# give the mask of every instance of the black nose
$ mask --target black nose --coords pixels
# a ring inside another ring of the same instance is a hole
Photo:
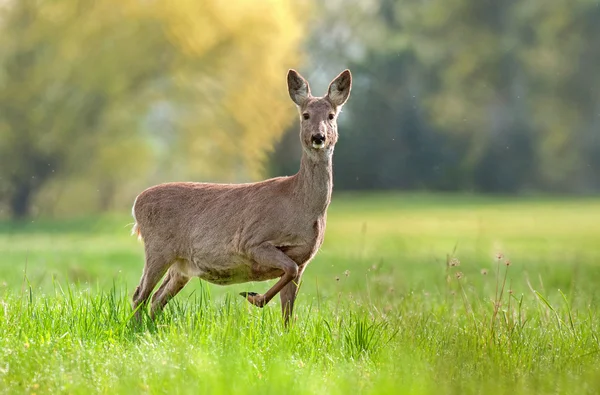
[[[325,135],[320,133],[319,134],[313,135],[312,138],[312,142],[318,144],[320,144],[324,142],[325,140]]]

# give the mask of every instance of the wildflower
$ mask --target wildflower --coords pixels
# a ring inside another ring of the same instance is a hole
[[[499,251],[496,255],[496,259],[499,261],[503,259],[504,258],[504,254],[500,252]]]
[[[510,266],[511,264],[510,260],[506,259],[508,260],[505,260],[504,264],[507,266]]]
[[[485,275],[489,274],[488,273],[487,269],[481,269],[481,274],[485,276]]]
[[[348,277],[350,273],[349,269],[348,271],[347,269],[344,273],[345,276]]]
[[[456,258],[451,258],[449,262],[449,266],[452,267],[460,266],[460,261]]]
[[[339,282],[340,278],[341,277],[337,276],[336,275],[335,280]]]
[[[459,279],[463,278],[463,273],[461,272],[455,272],[457,273],[455,275],[457,279]]]

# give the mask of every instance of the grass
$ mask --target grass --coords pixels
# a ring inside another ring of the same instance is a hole
[[[281,322],[278,300],[263,309],[255,308],[236,295],[240,291],[264,291],[272,282],[220,287],[194,280],[156,321],[132,325],[129,299],[141,273],[143,257],[141,245],[128,235],[130,218],[119,214],[100,218],[0,224],[0,393],[264,393],[523,394],[591,394],[600,391],[600,308],[598,304],[600,276],[600,199],[536,198],[520,199],[461,196],[457,195],[336,195],[329,214],[325,245],[305,273],[292,327],[286,331]]]

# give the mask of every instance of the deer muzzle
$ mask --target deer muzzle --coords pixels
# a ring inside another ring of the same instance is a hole
[[[312,144],[312,147],[316,149],[321,149],[325,147],[325,139],[326,139],[324,134],[319,133],[312,136],[311,140]]]

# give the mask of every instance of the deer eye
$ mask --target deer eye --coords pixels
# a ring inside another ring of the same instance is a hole
[[[333,120],[335,117],[335,115],[331,113],[330,115],[329,113],[329,117],[328,115],[329,120]]]
[[[302,115],[304,120],[308,120],[310,117],[308,113],[303,113]]]

